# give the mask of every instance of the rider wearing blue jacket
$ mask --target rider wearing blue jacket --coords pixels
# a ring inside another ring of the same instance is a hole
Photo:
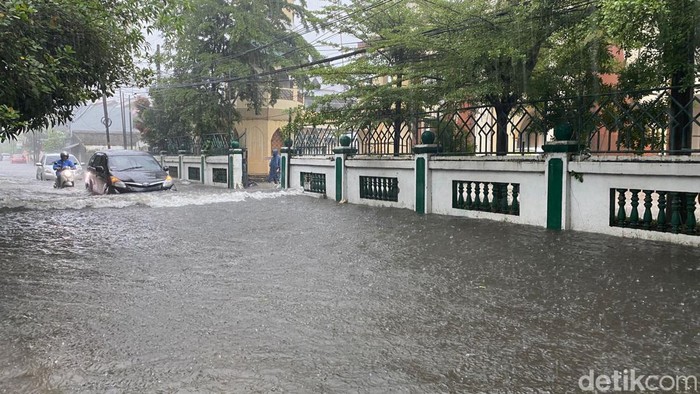
[[[56,181],[54,185],[55,188],[58,188],[60,184],[60,174],[63,169],[68,167],[74,170],[77,169],[75,165],[69,158],[69,154],[65,151],[60,153],[60,160],[55,161],[53,164],[53,168],[56,172]]]

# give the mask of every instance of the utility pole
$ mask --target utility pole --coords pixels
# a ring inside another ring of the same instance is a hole
[[[129,121],[130,144],[130,149],[134,150],[133,137],[133,125],[132,121],[131,102],[131,95],[129,95],[128,100]]]
[[[123,148],[126,149],[128,148],[127,143],[126,129],[125,118],[124,109],[123,96],[123,92],[121,88],[119,89],[120,97],[120,106],[121,120],[123,135]]]
[[[35,163],[38,162],[39,157],[38,159],[37,144],[37,139],[36,132],[34,131],[32,131],[32,146],[33,160]]]
[[[107,145],[108,149],[111,149],[110,137],[109,132],[109,126],[111,125],[111,121],[108,114],[106,97],[106,93],[103,93],[103,103],[104,117],[102,118],[102,122],[105,127],[106,133]]]

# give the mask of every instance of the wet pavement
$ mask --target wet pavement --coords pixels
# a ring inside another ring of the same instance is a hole
[[[647,374],[700,375],[700,250],[692,247],[582,233],[548,231],[533,227],[349,205],[277,190],[239,192],[179,183],[177,191],[122,196],[89,196],[83,189],[53,190],[50,182],[35,181],[33,167],[0,162],[0,392],[100,392],[383,393],[387,392],[522,393],[579,393],[578,380],[592,370],[605,375],[628,368]]]

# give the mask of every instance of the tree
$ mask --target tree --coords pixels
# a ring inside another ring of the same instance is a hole
[[[148,130],[144,122],[143,115],[146,110],[151,107],[150,101],[147,97],[141,96],[137,96],[134,102],[134,106],[136,111],[136,116],[133,120],[134,127],[143,135],[147,134]]]
[[[161,23],[159,27],[163,30],[166,42],[164,56],[166,68],[171,72],[171,77],[161,79],[149,90],[153,101],[150,115],[144,115],[147,127],[153,131],[152,137],[177,136],[200,136],[206,133],[231,131],[241,117],[234,104],[244,101],[258,113],[264,105],[273,105],[279,97],[281,88],[306,83],[303,79],[292,81],[280,69],[305,63],[313,59],[318,59],[319,55],[291,25],[293,16],[303,27],[315,21],[304,8],[305,3],[298,4],[276,0],[249,0],[230,2],[211,0],[199,0],[190,7],[176,1],[171,3],[179,16]]]
[[[54,152],[61,151],[66,144],[66,134],[61,131],[51,129],[47,131],[46,137],[43,142],[43,150],[46,152]]]
[[[414,65],[426,56],[425,48],[412,48],[400,39],[403,29],[420,25],[421,17],[417,10],[404,4],[390,4],[386,1],[376,1],[354,0],[350,2],[339,0],[324,9],[325,19],[337,21],[331,28],[356,37],[361,41],[364,49],[340,47],[341,51],[362,53],[346,64],[336,67],[325,67],[314,70],[309,74],[322,78],[325,83],[343,85],[349,89],[341,93],[320,97],[315,104],[327,120],[337,124],[338,130],[363,128],[380,125],[393,132],[393,153],[398,156],[402,128],[412,112],[429,104],[431,97],[425,95],[422,72],[417,74]],[[334,105],[339,102],[346,104],[340,111]],[[337,19],[336,15],[348,15]]]
[[[13,138],[26,131],[46,128],[69,119],[75,106],[97,99],[104,94],[111,95],[116,86],[134,81],[141,81],[147,75],[135,65],[135,60],[144,42],[142,27],[156,17],[160,1],[154,0],[8,0],[0,4],[0,68],[3,82],[0,86],[0,140]]]
[[[138,109],[144,132],[142,135],[143,139],[151,146],[157,146],[162,149],[166,149],[168,140],[174,140],[177,146],[172,146],[173,150],[187,149],[187,146],[182,145],[185,141],[176,141],[179,137],[190,136],[190,119],[194,117],[197,109],[202,109],[202,107],[189,106],[193,101],[185,94],[172,94],[175,93],[184,93],[189,90],[184,89],[174,92],[164,89],[151,89],[151,102],[149,106],[140,106]]]
[[[539,97],[546,91],[557,91],[565,80],[596,77],[589,63],[585,72],[569,68],[560,72],[561,80],[539,78],[540,83],[532,83],[539,75],[557,67],[562,67],[565,63],[541,64],[546,52],[551,61],[572,57],[552,54],[562,40],[570,37],[578,26],[596,11],[591,3],[576,1],[548,0],[511,1],[463,1],[445,0],[392,4],[385,9],[381,8],[385,1],[357,0],[346,6],[338,3],[328,8],[329,12],[343,11],[349,15],[353,29],[348,32],[360,38],[367,47],[367,54],[342,67],[330,70],[315,71],[324,81],[347,85],[350,89],[341,96],[348,99],[354,96],[358,99],[346,108],[346,112],[355,112],[368,102],[396,102],[409,98],[417,107],[433,106],[442,101],[455,108],[465,103],[491,105],[496,111],[497,152],[504,155],[507,150],[507,128],[509,117],[517,101],[527,97]],[[405,84],[397,83],[393,88],[373,85],[367,82],[390,74]],[[403,16],[382,25],[386,14]],[[374,13],[370,16],[356,12],[359,9]],[[599,51],[600,43],[589,43]],[[578,41],[568,40],[579,48]],[[387,53],[405,56],[386,56]],[[576,67],[585,65],[578,61]]]
[[[700,68],[700,2],[693,0],[603,0],[601,6],[600,24],[614,43],[636,57],[621,73],[620,85],[628,89],[652,88],[671,85],[669,105],[671,122],[670,137],[670,152],[676,154],[686,153],[690,151],[693,120],[693,107],[694,88]]]

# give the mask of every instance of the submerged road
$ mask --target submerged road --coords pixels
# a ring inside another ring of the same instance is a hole
[[[83,189],[53,190],[50,182],[34,181],[34,167],[0,162],[0,392],[129,392],[338,393],[351,392],[557,393],[579,392],[582,376],[634,369],[639,374],[700,375],[700,250],[691,247],[573,232],[550,232],[540,228],[432,215],[420,216],[410,211],[349,205],[302,196],[297,192],[239,192],[180,184],[177,191],[137,195],[89,196]]]

